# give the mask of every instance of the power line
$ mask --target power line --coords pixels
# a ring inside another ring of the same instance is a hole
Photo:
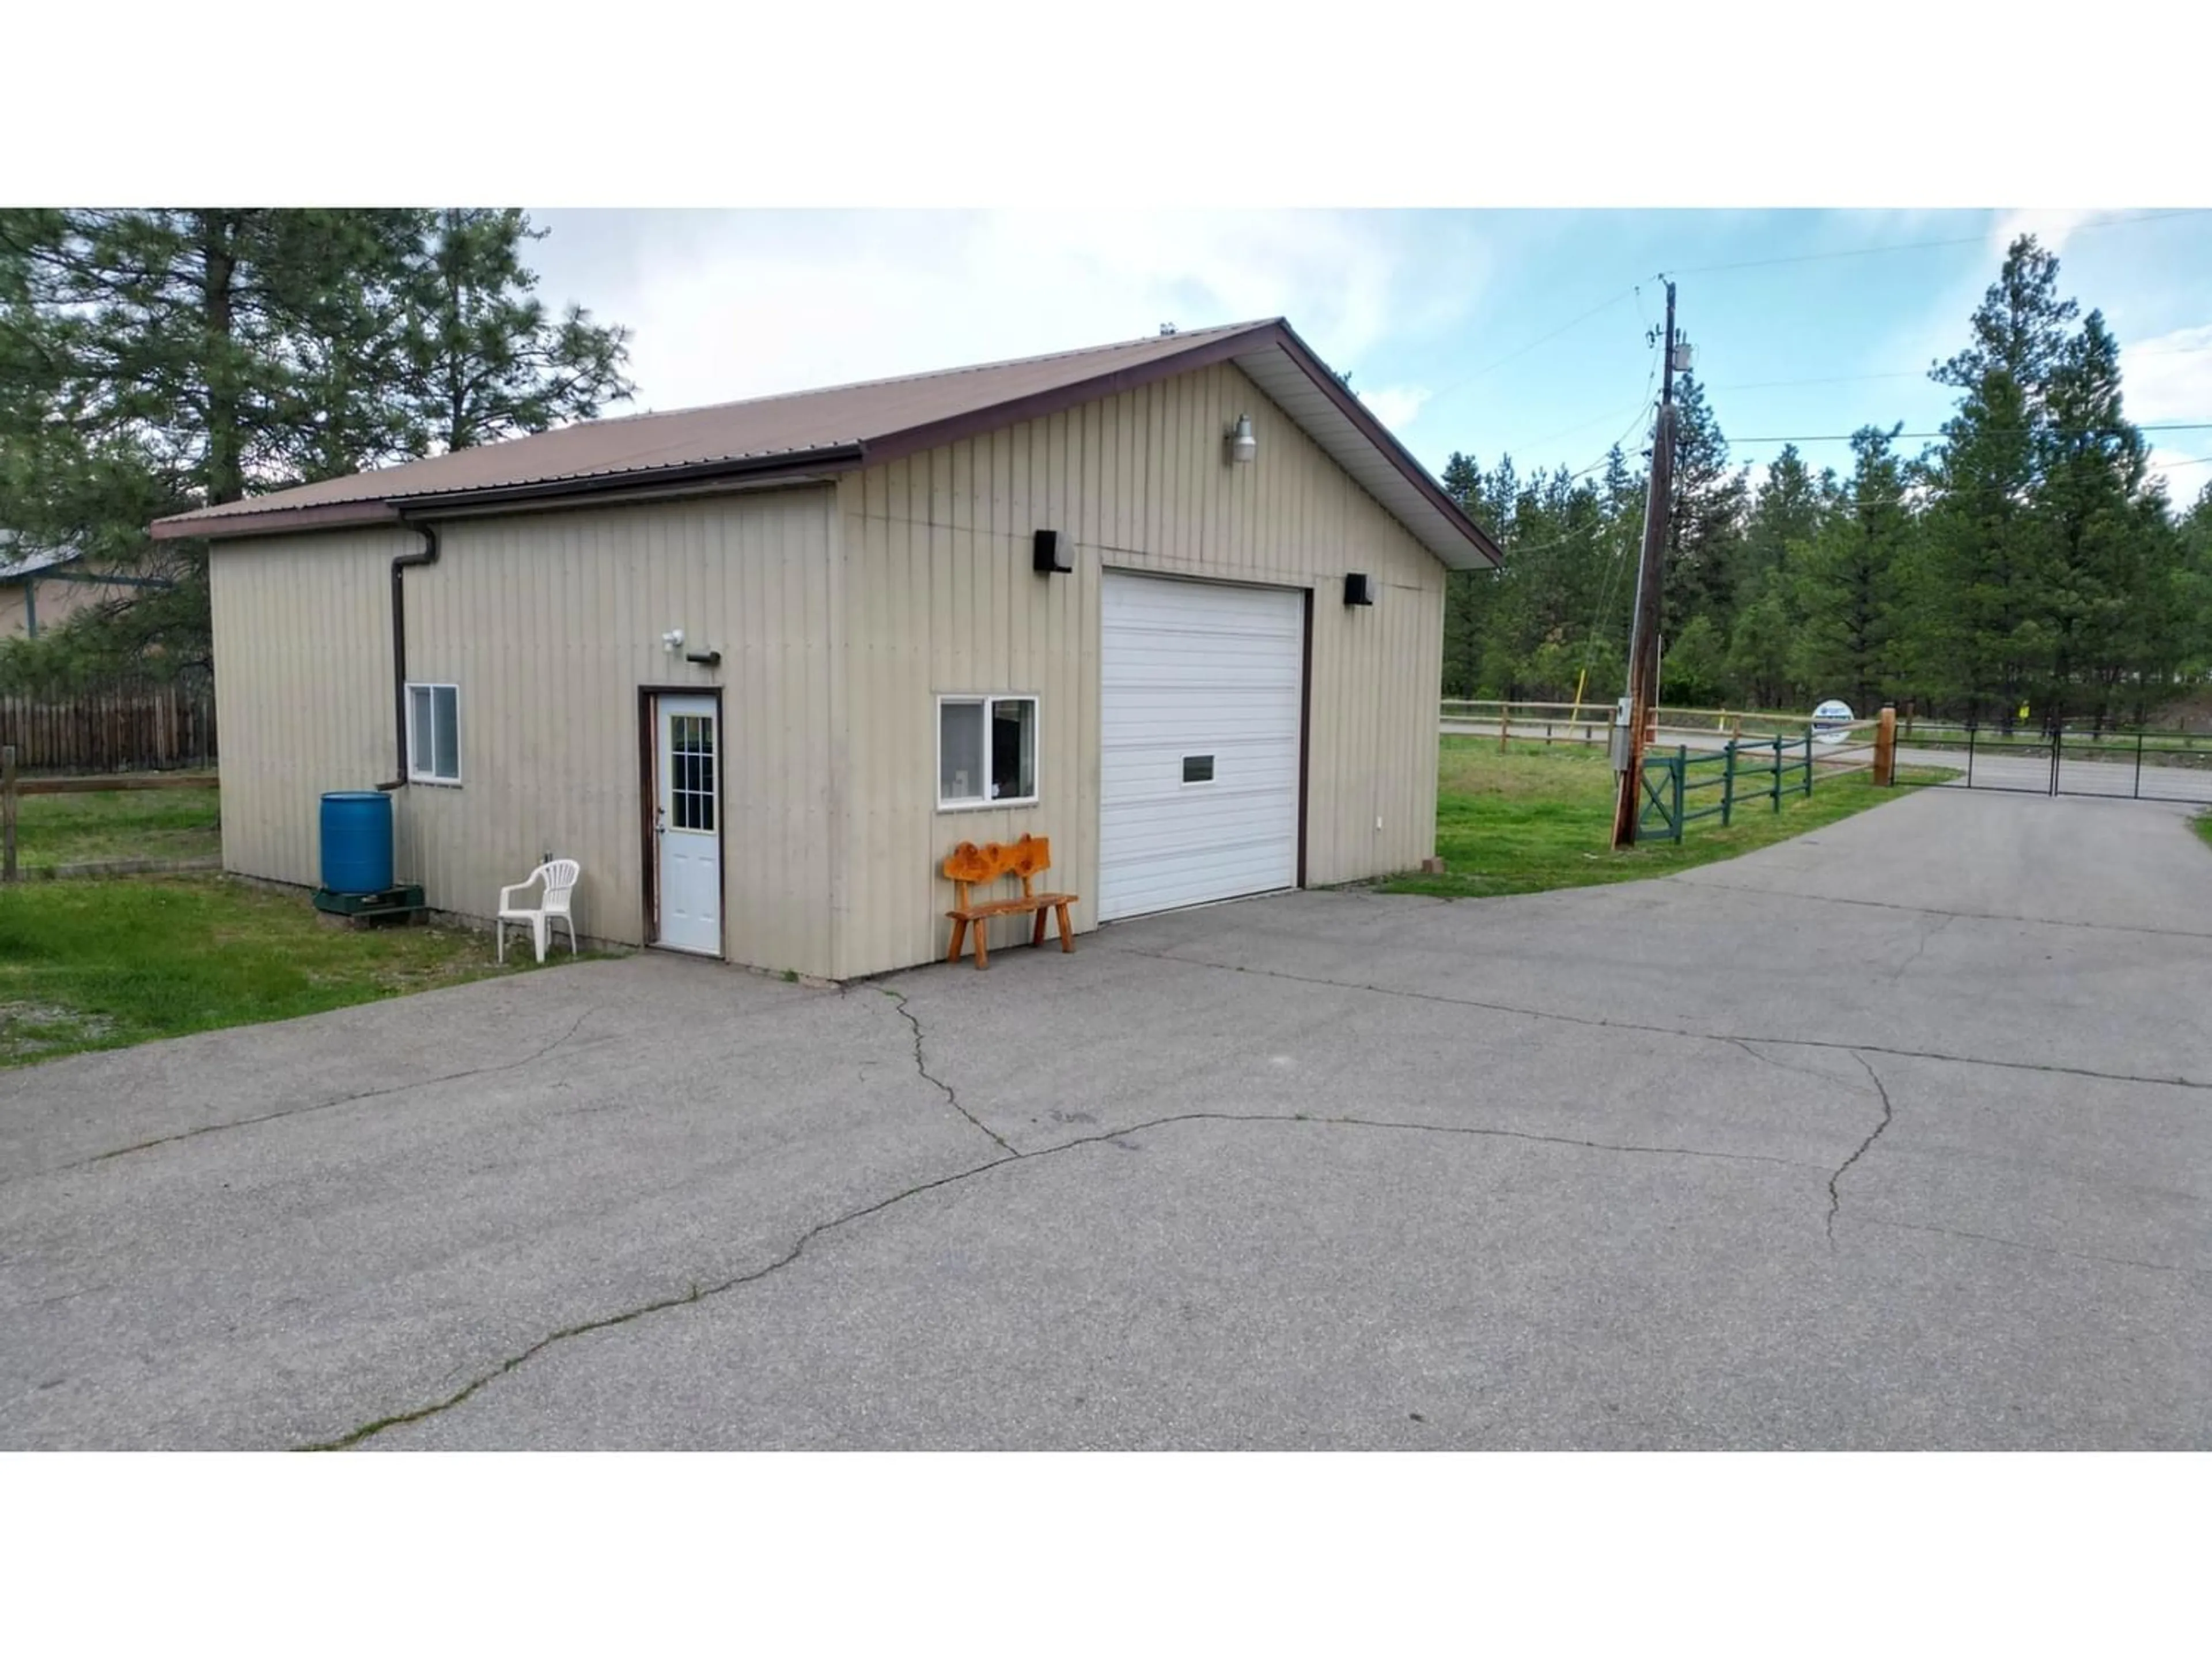
[[[1653,408],[1652,403],[1649,402],[1638,411],[1638,416],[1607,448],[1598,459],[1568,475],[1570,482],[1585,477],[1609,463],[1613,450],[1623,442]]]
[[[1626,428],[1601,453],[1596,460],[1570,475],[1570,479],[1578,479],[1608,462],[1613,450],[1626,439],[1654,406],[1654,389],[1657,380],[1661,362],[1666,349],[1662,343],[1655,349],[1649,368],[1644,401]]]
[[[1986,245],[1988,233],[1978,235],[1911,243],[1881,244],[1864,247],[1723,263],[1676,270],[1672,275],[1685,276],[1927,249]],[[2212,210],[2198,209],[2172,210],[2084,222],[2071,228],[2071,234],[2201,215]]]
[[[1636,286],[1632,285],[1546,334],[1467,376],[1431,394],[1431,401],[1460,390],[1606,311],[1636,293]]]
[[[1532,449],[1584,430],[1588,428],[1618,417],[1621,411],[1610,410],[1605,414],[1583,420],[1571,426],[1537,438],[1526,441],[1528,448]],[[1638,418],[1650,409],[1650,388],[1648,385],[1644,400],[1635,408],[1634,416]]]
[[[1855,374],[1776,380],[1759,382],[1723,383],[1705,386],[1707,392],[1733,391],[1847,383],[1871,380],[1918,378],[1927,375],[1930,370],[1924,368],[1875,372]],[[2212,344],[2204,345],[2148,349],[2120,348],[2123,363],[2130,359],[2212,353]]]
[[[1516,361],[1631,297],[1635,300],[1639,319],[1649,328],[1638,282],[1508,354],[1429,394],[1432,402],[1448,397]],[[1979,245],[1987,240],[1986,234],[1914,243],[1892,244],[1698,266],[1670,273],[1676,276],[1786,264],[1920,249]],[[1924,368],[1865,374],[1729,384],[1708,387],[1713,391],[1759,389],[1799,385],[1836,384],[1863,380],[1916,378],[1929,372]],[[2088,222],[2072,228],[2074,233],[2203,215],[2212,208],[2169,210]],[[2174,348],[2136,353],[2138,356],[2185,354],[2212,350],[2209,346]],[[1849,441],[1811,438],[1778,441]],[[1571,476],[1578,477],[1595,469],[1595,464]],[[1942,435],[1916,434],[1910,436]]]
[[[2119,436],[2130,429],[2137,433],[2212,430],[2212,422],[2135,425],[2128,428],[2116,427],[2075,428],[1982,428],[1984,436],[2029,436],[2045,435],[2066,437]],[[1850,441],[1857,435],[1853,434],[1763,435],[1727,439],[1729,446],[1754,444]],[[1893,438],[1930,439],[1951,436],[1949,433],[1940,429],[1932,431],[1899,432],[1887,434]]]
[[[1918,369],[1844,375],[1778,380],[1759,382],[1717,384],[1705,386],[1705,391],[1718,392],[1804,386],[1838,384],[1868,380],[1917,378],[1926,375],[1928,369]]]

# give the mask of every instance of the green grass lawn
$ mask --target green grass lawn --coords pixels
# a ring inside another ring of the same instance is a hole
[[[1494,739],[1446,737],[1442,741],[1437,846],[1448,868],[1442,875],[1406,874],[1382,883],[1384,891],[1452,896],[1501,896],[1655,877],[1722,860],[1819,828],[1899,796],[1899,789],[1875,789],[1866,773],[1816,781],[1813,795],[1787,799],[1778,814],[1764,800],[1741,805],[1726,830],[1715,819],[1691,824],[1682,842],[1644,842],[1623,853],[1609,850],[1615,780],[1603,747],[1518,745],[1501,755]],[[1902,783],[1931,782],[1953,775],[1941,769],[1899,769]]]
[[[2209,811],[2197,817],[2193,822],[2197,833],[2209,846],[2212,846],[2212,811]]]
[[[62,865],[133,859],[179,860],[218,856],[220,853],[219,790],[206,787],[22,796],[18,802],[18,863],[27,871]]]
[[[35,882],[0,887],[0,1067],[95,1048],[117,1047],[221,1027],[289,1018],[535,967],[526,941],[498,969],[490,935],[419,925],[358,931],[324,924],[302,894],[280,893],[215,876]]]

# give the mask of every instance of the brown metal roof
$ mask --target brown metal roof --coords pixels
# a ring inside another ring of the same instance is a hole
[[[1225,360],[1234,360],[1447,563],[1464,568],[1498,562],[1498,549],[1279,319],[1184,332],[1058,354],[674,411],[604,419],[261,495],[155,520],[155,538],[233,537],[396,520],[401,514],[641,489],[696,480],[815,474],[889,460]]]

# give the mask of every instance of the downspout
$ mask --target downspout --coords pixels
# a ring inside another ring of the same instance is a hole
[[[436,530],[429,526],[402,520],[402,526],[421,536],[423,544],[419,551],[395,556],[391,562],[391,603],[394,683],[395,734],[397,764],[394,780],[377,785],[380,790],[389,792],[406,787],[409,776],[407,743],[407,675],[404,605],[404,573],[408,568],[435,564],[440,556],[440,544]]]

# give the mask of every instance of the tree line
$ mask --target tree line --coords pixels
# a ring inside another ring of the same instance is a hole
[[[149,541],[144,527],[161,514],[587,419],[629,397],[626,330],[540,300],[527,252],[542,234],[519,210],[0,210],[0,525],[9,556],[62,550],[143,583],[33,640],[0,644],[0,689],[205,672],[210,657],[204,546]],[[1860,429],[1841,476],[1785,447],[1754,489],[1697,377],[1680,378],[1675,485],[1667,521],[1662,694],[1668,703],[1799,708],[1838,695],[1863,711],[1887,698],[1978,719],[2139,720],[2203,682],[2212,667],[2212,484],[2179,511],[2148,477],[2143,434],[2124,417],[2118,347],[2100,316],[2058,295],[2058,261],[2029,237],[2014,243],[1955,355],[1930,372],[1958,397],[1940,441],[1908,454],[1897,426]],[[1509,455],[1488,469],[1455,453],[1443,483],[1504,548],[1504,568],[1450,578],[1443,684],[1445,696],[1608,702],[1621,690],[1644,501],[1644,461],[1615,447],[1594,468],[1520,477]]]
[[[592,416],[629,397],[626,330],[597,323],[580,307],[550,308],[537,295],[526,251],[543,234],[520,210],[0,210],[0,531],[11,532],[7,556],[58,551],[81,556],[86,568],[137,578],[119,597],[32,640],[0,646],[0,685],[47,689],[131,674],[204,674],[211,653],[204,544],[149,542],[145,526],[160,515],[525,434]]]
[[[1901,424],[1856,431],[1847,470],[1813,469],[1793,445],[1782,451],[1757,486],[1735,465],[1705,387],[1690,374],[1678,380],[1678,448],[1666,530],[1662,696],[1668,705],[1800,708],[1838,696],[1863,713],[1887,700],[1992,724],[2139,721],[2203,687],[2212,671],[2212,483],[2180,510],[2148,474],[2148,444],[2124,412],[2118,349],[2101,315],[2059,295],[2057,260],[2030,235],[2016,241],[1971,320],[1965,348],[1929,372],[1958,398],[1939,440],[1912,454],[1899,448]],[[1500,538],[1504,568],[1450,578],[1443,690],[1447,696],[1609,702],[1622,691],[1646,476],[1616,445],[1599,468],[1519,477],[1509,455],[1487,470],[1455,453],[1443,478],[1448,491]]]

